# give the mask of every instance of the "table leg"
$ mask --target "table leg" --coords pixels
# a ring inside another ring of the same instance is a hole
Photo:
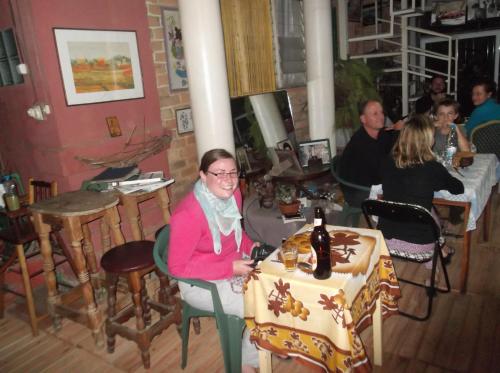
[[[259,372],[262,373],[272,373],[272,356],[270,351],[264,350],[259,349]]]
[[[132,233],[132,236],[135,241],[143,240],[144,238],[141,221],[139,208],[138,207],[137,200],[133,197],[128,197],[126,196],[122,198],[122,203],[124,207],[127,218],[128,218]]]
[[[90,282],[86,259],[82,249],[83,231],[78,217],[66,217],[64,220],[64,226],[68,233],[71,241],[71,244],[75,266],[78,272],[77,276],[81,286],[83,297],[87,307],[87,315],[89,328],[91,329],[96,345],[101,346],[103,345],[103,337],[101,327],[101,316],[99,312],[95,301],[93,288]]]
[[[120,226],[120,218],[116,206],[113,207],[106,210],[105,219],[107,219],[107,223],[112,231],[114,242],[116,246],[121,245],[125,243],[124,237],[121,231]]]
[[[88,224],[83,224],[82,228],[84,240],[83,238],[83,252],[85,256],[88,268],[90,271],[91,285],[96,289],[100,288],[99,277],[99,272],[97,264],[97,260],[95,255],[95,251],[92,242],[90,229]]]
[[[465,293],[466,289],[466,285],[468,274],[469,261],[470,253],[471,235],[471,231],[467,231],[467,226],[470,213],[471,203],[466,203],[464,211],[464,225],[463,248],[463,252],[461,265],[461,269],[459,283],[459,289],[461,293]]]
[[[484,211],[483,220],[484,218],[483,225],[483,241],[486,242],[489,240],[489,229],[491,214],[491,192],[490,195],[486,204]]]
[[[43,269],[48,293],[47,302],[48,312],[52,319],[54,329],[58,331],[61,327],[61,321],[60,317],[56,312],[56,305],[60,304],[60,297],[57,288],[57,283],[54,268],[54,263],[52,255],[52,248],[50,242],[49,235],[51,230],[51,226],[43,222],[43,218],[42,214],[33,211],[33,223],[40,240],[40,249],[43,259]]]
[[[383,354],[382,341],[382,322],[381,299],[381,294],[377,297],[375,309],[373,316],[373,337],[374,359],[374,365],[378,366],[382,366],[382,358]]]
[[[160,189],[156,191],[159,206],[162,213],[165,224],[169,224],[170,220],[170,214],[169,205],[170,203],[168,195],[166,188],[160,188]]]

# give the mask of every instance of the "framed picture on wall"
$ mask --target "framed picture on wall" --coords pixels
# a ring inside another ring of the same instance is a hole
[[[180,109],[176,110],[176,114],[177,128],[179,134],[183,134],[185,133],[192,132],[194,129],[192,117],[192,113],[191,108],[182,108],[184,109]]]
[[[144,97],[143,84],[135,31],[118,31],[53,28],[67,105],[69,106],[140,98]]]
[[[187,89],[188,85],[186,65],[182,40],[182,31],[180,23],[180,15],[178,9],[167,7],[162,7],[162,18],[164,34],[165,47],[169,88],[171,92]]]

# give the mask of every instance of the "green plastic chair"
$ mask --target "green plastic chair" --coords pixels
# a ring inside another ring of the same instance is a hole
[[[340,215],[340,220],[339,225],[344,226],[358,227],[362,211],[361,207],[350,206],[344,198],[344,203],[343,208]],[[339,170],[341,159],[341,155],[335,155],[330,164],[331,173],[333,176],[341,186],[343,192],[345,196],[344,190],[342,186],[346,186],[357,190],[361,192],[366,192],[368,195],[370,191],[370,187],[368,187],[350,182],[340,177]]]
[[[170,277],[182,282],[205,289],[211,292],[213,302],[214,312],[202,310],[189,305],[186,301],[182,301],[182,328],[181,332],[182,342],[182,355],[181,368],[184,369],[187,364],[187,357],[190,323],[191,317],[215,317],[218,329],[223,354],[225,370],[228,373],[237,373],[241,372],[241,356],[242,334],[245,324],[244,320],[234,315],[229,315],[224,313],[216,285],[210,282],[202,280],[181,278],[173,276],[169,273],[167,265],[168,259],[168,247],[170,232],[170,226],[166,225],[159,234],[156,240],[153,252],[155,263],[159,269]]]

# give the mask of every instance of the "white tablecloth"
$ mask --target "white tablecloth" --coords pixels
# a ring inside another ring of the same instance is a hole
[[[443,190],[439,191],[434,194],[434,198],[440,198],[451,201],[471,202],[471,208],[467,225],[467,231],[476,230],[476,223],[480,216],[488,200],[493,186],[498,182],[500,174],[496,169],[500,170],[500,164],[495,154],[475,154],[473,165],[459,170],[462,175],[454,171],[450,173],[464,184],[464,193],[459,195],[455,195]],[[378,195],[383,195],[382,184],[371,186],[370,199],[376,199]]]

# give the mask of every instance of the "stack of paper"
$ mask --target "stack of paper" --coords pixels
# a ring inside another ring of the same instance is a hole
[[[160,181],[148,182],[142,182],[123,185],[123,183],[119,183],[122,184],[114,187],[114,188],[120,192],[124,194],[128,194],[136,192],[150,192],[156,190],[174,183],[175,179],[165,179],[161,178]]]

